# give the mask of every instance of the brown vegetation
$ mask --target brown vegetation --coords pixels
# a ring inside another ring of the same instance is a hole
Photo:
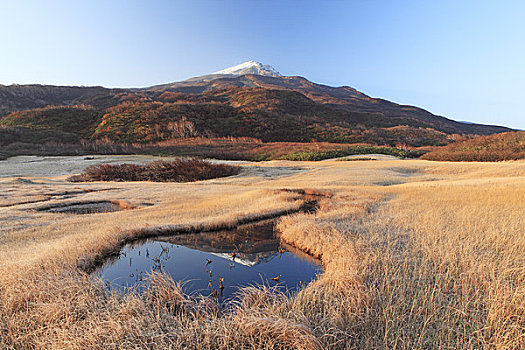
[[[93,165],[85,169],[83,173],[79,175],[72,176],[69,180],[74,182],[91,181],[148,181],[165,182],[169,181],[180,182],[187,182],[203,180],[234,175],[239,173],[240,168],[224,164],[213,164],[209,161],[194,159],[179,159],[172,161],[156,161],[145,165],[129,164],[120,164],[116,165],[108,164],[101,164]]]
[[[232,137],[212,138],[193,137],[175,139],[149,144],[143,144],[135,143],[129,144],[111,141],[108,137],[91,141],[82,141],[78,143],[47,141],[43,143],[36,143],[14,142],[4,146],[0,152],[0,159],[20,155],[80,155],[103,154],[140,154],[168,156],[211,158],[229,160],[245,160],[258,161],[278,159],[299,160],[317,160],[345,156],[350,154],[373,153],[390,154],[402,157],[414,157],[424,153],[415,149],[396,148],[385,146],[374,146],[367,144],[348,144],[321,142],[274,142],[264,143],[258,139],[243,137]],[[25,134],[32,132],[27,129],[0,129],[0,136],[23,138],[16,135]],[[46,135],[51,135],[52,140],[55,134],[42,130],[38,135],[42,138]]]
[[[423,156],[422,159],[442,161],[499,161],[525,159],[525,130],[518,132],[511,132],[473,138],[468,140],[460,141],[451,144],[437,149]]]

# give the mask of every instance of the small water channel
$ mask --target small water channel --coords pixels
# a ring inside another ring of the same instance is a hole
[[[170,236],[135,242],[124,247],[119,255],[106,262],[96,273],[112,289],[125,292],[131,287],[140,289],[146,286],[148,274],[155,271],[169,274],[176,281],[183,281],[185,293],[193,295],[216,295],[220,301],[234,298],[239,287],[257,284],[279,285],[283,290],[293,291],[302,285],[307,284],[323,271],[319,261],[304,253],[282,243],[275,231],[273,220],[260,223],[240,226],[237,230],[230,231],[210,232]]]

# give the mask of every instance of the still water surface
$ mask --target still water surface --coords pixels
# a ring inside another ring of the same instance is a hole
[[[152,272],[163,272],[169,274],[175,281],[184,281],[184,289],[187,294],[198,295],[212,295],[214,289],[221,300],[232,299],[239,287],[257,284],[279,285],[283,290],[293,291],[302,285],[307,284],[322,272],[322,267],[318,261],[292,247],[282,244],[273,231],[273,222],[255,225],[246,226],[230,232],[215,232],[174,236],[139,242],[124,247],[119,256],[107,262],[97,273],[111,288],[124,292],[130,287],[143,288],[147,285],[147,275]],[[221,278],[223,287],[221,290]]]

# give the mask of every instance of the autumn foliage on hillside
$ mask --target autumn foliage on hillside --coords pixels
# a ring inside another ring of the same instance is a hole
[[[386,144],[393,146],[400,143],[412,146],[435,145],[444,145],[450,141],[450,135],[438,131],[419,121],[398,117],[393,118],[366,112],[351,112],[315,102],[300,93],[294,91],[235,87],[227,89],[216,89],[199,95],[167,92],[162,93],[157,100],[147,99],[130,100],[106,109],[100,123],[93,132],[92,139],[108,138],[118,142],[132,142],[147,143],[191,137],[247,137],[259,139],[265,142],[309,142],[313,140],[320,142]]]
[[[380,145],[405,148],[427,146],[442,146],[466,136],[461,133],[452,133],[441,127],[442,120],[434,116],[426,120],[414,117],[411,106],[399,106],[404,113],[392,114],[380,113],[364,106],[352,110],[348,104],[356,97],[355,103],[373,103],[388,105],[384,101],[368,99],[349,88],[336,89],[319,86],[318,96],[309,90],[302,91],[257,86],[237,86],[227,79],[223,82],[219,80],[208,90],[169,91],[163,90],[123,91],[116,94],[112,100],[115,104],[107,106],[108,100],[104,104],[84,105],[54,106],[14,112],[0,119],[0,125],[9,136],[5,141],[39,145],[45,142],[67,143],[104,142],[141,147],[166,142],[196,138],[212,139],[229,138],[245,138],[256,139],[266,143],[280,142],[357,144]],[[336,94],[330,99],[323,98],[327,89]],[[12,136],[14,132],[4,128],[17,128],[17,138]],[[22,129],[40,131],[36,133],[26,132]],[[346,99],[334,99],[336,95],[340,97]]]
[[[89,137],[100,120],[101,113],[89,105],[74,105],[72,106],[51,106],[22,111],[14,112],[0,119],[0,127],[23,127],[38,130],[51,130],[74,134],[84,138]]]
[[[496,134],[488,136],[482,136],[467,140],[454,143],[444,146],[424,155],[422,159],[442,161],[499,161],[525,159],[525,130],[518,132],[511,132]]]
[[[451,140],[450,135],[433,128],[431,124],[402,115],[386,116],[380,113],[351,111],[339,108],[331,104],[317,102],[297,91],[256,87],[229,86],[196,93],[166,91],[158,92],[125,92],[115,95],[116,104],[108,107],[84,105],[54,106],[14,112],[0,119],[0,126],[24,128],[35,130],[55,130],[73,134],[84,140],[109,140],[113,142],[149,144],[164,141],[197,137],[211,138],[232,137],[246,137],[259,139],[265,142],[303,142],[362,143],[394,146],[398,144],[413,146],[445,145]],[[30,143],[35,140],[23,140]]]

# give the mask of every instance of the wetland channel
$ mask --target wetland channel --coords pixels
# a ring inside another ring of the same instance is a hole
[[[255,222],[242,224],[234,228],[225,230],[176,234],[136,240],[122,247],[118,253],[106,259],[93,273],[103,280],[108,288],[125,293],[131,290],[142,290],[147,287],[148,276],[155,272],[168,274],[175,281],[181,281],[185,293],[194,296],[216,296],[220,302],[234,299],[239,288],[257,284],[276,286],[283,291],[293,292],[310,282],[322,273],[322,266],[319,260],[281,241],[275,226],[277,218],[269,218]],[[306,199],[301,211],[312,212],[317,209],[317,200]]]

